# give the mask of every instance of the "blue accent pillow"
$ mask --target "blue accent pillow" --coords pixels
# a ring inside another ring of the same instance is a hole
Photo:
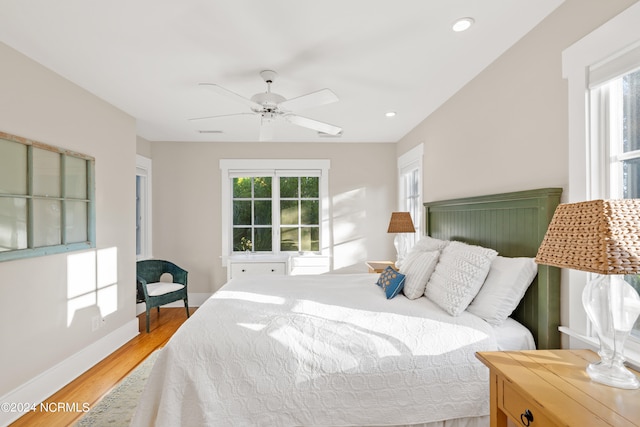
[[[405,279],[405,275],[402,274],[395,270],[391,267],[387,266],[385,270],[381,273],[379,278],[376,284],[381,287],[382,287],[385,292],[387,299],[391,299],[397,295],[402,289],[404,285]]]

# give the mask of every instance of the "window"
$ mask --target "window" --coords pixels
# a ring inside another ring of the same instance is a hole
[[[252,176],[236,177],[232,178],[233,234],[233,251],[272,252],[288,252],[293,251],[318,252],[320,248],[319,235],[319,217],[320,213],[319,176],[280,176],[284,171],[274,171],[275,176]],[[274,248],[275,236],[279,235],[279,240]],[[279,234],[273,227],[279,223]]]
[[[280,221],[280,251],[289,251],[318,252],[320,248],[319,235],[320,200],[319,195],[319,177],[314,176],[279,177]]]
[[[615,147],[609,148],[609,138],[603,136],[607,130],[603,124],[608,113],[599,107],[606,104],[606,98],[596,93],[598,86],[604,86],[606,82],[637,70],[640,63],[640,28],[637,24],[640,19],[640,2],[633,5],[562,52],[562,64],[563,76],[568,80],[569,160],[569,182],[566,194],[567,202],[576,202],[593,199],[612,197],[611,182],[611,164],[609,154]],[[577,340],[578,344],[569,345],[582,345],[583,336],[589,333],[587,317],[582,307],[582,289],[588,278],[585,273],[573,270],[565,270],[562,277],[563,283],[570,285],[565,288],[568,298],[563,297],[562,308],[565,318],[569,323],[561,329],[568,334],[571,340]],[[625,355],[636,363],[640,363],[640,340],[635,333],[625,347]]]
[[[422,234],[422,170],[423,144],[421,144],[406,153],[398,159],[398,170],[399,174],[398,183],[399,204],[398,209],[401,211],[410,213],[413,221],[416,232],[412,234],[407,234],[407,250],[412,247]]]
[[[152,204],[152,192],[151,188],[152,184],[152,180],[151,159],[137,155],[136,162],[136,259],[139,260],[152,258],[152,216],[151,212]]]
[[[328,219],[326,198],[328,193],[328,172],[329,162],[325,160],[277,160],[221,160],[223,213],[223,230],[228,230],[228,235],[223,237],[223,255],[249,251],[260,253],[305,252],[321,254],[327,246],[326,238]]]
[[[93,177],[94,159],[88,156],[56,148],[12,135],[0,133],[0,261],[90,248],[95,246]]]
[[[594,178],[596,189],[605,198],[640,198],[640,59],[639,57],[638,69],[606,80],[591,87],[592,138],[598,164],[594,169]],[[640,293],[640,278],[636,275],[629,275],[624,277]],[[633,335],[640,338],[640,320],[638,320],[632,332]],[[594,75],[598,75],[597,70]]]

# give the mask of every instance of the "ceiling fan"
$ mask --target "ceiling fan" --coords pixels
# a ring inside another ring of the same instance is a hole
[[[189,119],[193,121],[243,115],[261,115],[260,135],[259,140],[264,141],[274,139],[274,123],[281,116],[290,123],[333,136],[339,135],[342,131],[341,127],[294,114],[295,110],[302,110],[332,103],[339,100],[335,93],[329,89],[323,89],[288,100],[279,94],[271,92],[271,85],[277,76],[277,72],[270,70],[263,70],[259,74],[267,84],[267,92],[255,94],[249,99],[213,83],[200,83],[199,85],[213,90],[218,93],[229,97],[249,107],[252,112],[202,117]]]

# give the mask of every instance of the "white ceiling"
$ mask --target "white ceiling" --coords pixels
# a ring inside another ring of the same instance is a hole
[[[289,99],[324,88],[332,88],[341,101],[297,113],[344,128],[339,142],[396,142],[561,4],[563,0],[290,0],[0,0],[0,40],[31,58],[136,118],[139,136],[152,141],[257,141],[259,132],[259,117],[249,115],[202,121],[188,121],[195,117],[247,112],[249,107],[197,85],[201,82],[215,83],[248,98],[267,89],[258,72],[266,68],[279,72],[271,90]],[[325,141],[316,132],[279,120],[274,140],[302,142]],[[458,17],[474,17],[475,25],[464,33],[454,33],[450,27]],[[398,112],[395,118],[385,118],[384,113],[392,110]],[[199,133],[203,130],[223,133]]]

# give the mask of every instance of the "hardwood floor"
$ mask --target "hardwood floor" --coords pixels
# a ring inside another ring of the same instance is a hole
[[[164,346],[169,339],[186,319],[185,308],[161,308],[159,317],[155,309],[151,313],[150,333],[145,333],[145,312],[138,316],[140,334],[131,340],[66,386],[45,400],[46,405],[55,409],[57,404],[72,404],[77,403],[80,409],[86,402],[92,407],[152,352]],[[83,412],[53,410],[49,412],[43,411],[30,412],[25,415],[10,425],[11,427],[58,426],[68,426],[73,424],[82,417]],[[195,308],[191,308],[189,312],[194,313]]]

